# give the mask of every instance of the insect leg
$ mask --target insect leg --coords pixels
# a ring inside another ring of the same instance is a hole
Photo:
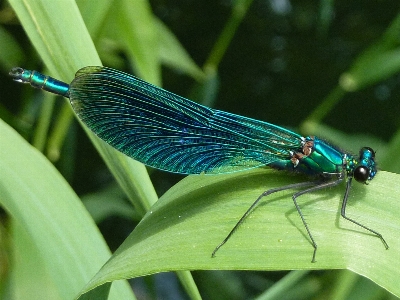
[[[317,249],[317,245],[312,235],[308,225],[306,222],[299,205],[298,204],[296,200],[299,196],[316,191],[322,189],[338,185],[339,183],[343,181],[343,177],[342,176],[338,179],[333,181],[324,182],[317,185],[293,194],[292,198],[295,206],[300,216],[304,226],[305,227],[314,248],[314,250],[311,263],[314,263]]]
[[[371,229],[364,225],[346,216],[346,207],[349,193],[350,189],[351,183],[352,178],[349,178],[346,189],[344,197],[342,204],[341,211],[341,216],[345,219],[369,231],[375,235],[380,238],[380,239],[384,245],[384,246],[387,250],[389,247],[387,243],[381,234],[376,231]]]
[[[262,198],[277,192],[289,189],[295,189],[310,186],[319,184],[321,182],[304,182],[300,183],[292,184],[281,187],[271,189],[266,191],[262,193],[248,209],[239,220],[233,228],[222,242],[216,247],[212,253],[211,257],[215,257],[216,252],[227,242],[237,229],[243,222],[259,202]],[[300,213],[299,209],[298,210]]]

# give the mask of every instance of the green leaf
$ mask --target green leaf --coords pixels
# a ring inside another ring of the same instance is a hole
[[[118,0],[114,7],[117,14],[113,22],[117,22],[118,28],[117,32],[119,40],[122,44],[128,56],[133,63],[139,77],[154,84],[161,85],[161,67],[158,48],[158,37],[154,22],[154,17],[151,12],[150,4],[146,1]]]
[[[369,53],[364,54],[357,60],[349,71],[342,74],[339,80],[341,86],[344,90],[352,92],[374,84],[390,77],[399,72],[400,68],[400,48],[397,49],[376,54],[377,53]]]
[[[301,196],[298,200],[318,246],[316,263],[311,263],[313,249],[290,196],[294,191],[279,192],[264,199],[224,246],[217,253],[215,258],[211,258],[212,251],[226,236],[246,210],[264,190],[304,180],[301,176],[294,176],[272,170],[258,169],[229,175],[210,176],[204,175],[187,177],[172,188],[156,203],[132,233],[100,271],[87,286],[86,291],[108,281],[140,276],[172,270],[209,270],[213,269],[226,270],[280,270],[303,269],[349,269],[368,278],[400,297],[400,287],[397,282],[400,277],[400,218],[399,185],[400,175],[380,171],[375,179],[367,186],[354,183],[350,195],[346,215],[382,233],[391,248],[386,251],[380,240],[359,227],[340,217],[340,206],[344,191],[344,185]]]
[[[76,5],[73,0],[57,1],[42,0],[32,1],[25,1],[11,0],[10,3],[15,11],[29,37],[53,76],[70,82],[77,69],[89,65],[101,65],[98,55]],[[127,157],[102,141],[85,129],[110,170],[136,209],[137,213],[144,214],[158,198],[156,194],[144,165]],[[147,69],[141,64],[143,72],[147,74],[160,67],[158,62],[153,62]],[[187,275],[181,277],[188,281],[183,284],[193,289],[193,279],[189,280]],[[119,293],[119,299],[127,299],[126,290]],[[149,7],[148,3],[140,2],[143,8]],[[142,45],[138,52],[144,49],[147,45]],[[159,74],[155,72],[152,78],[157,78]],[[149,60],[149,56],[145,54],[145,59]],[[71,280],[75,279],[75,275],[71,275]],[[197,292],[193,290],[188,292],[194,294]],[[157,49],[153,49],[153,52],[158,54]],[[124,1],[125,5],[129,5],[128,1]]]
[[[190,75],[196,79],[201,80],[205,78],[205,74],[203,72],[196,64],[180,43],[179,41],[166,25],[160,20],[154,17],[154,22],[157,30],[159,42],[159,53],[160,57],[165,64],[175,68]]]
[[[339,83],[311,113],[307,118],[305,122],[312,121],[318,123],[330,112],[334,106],[338,104],[347,92],[353,92],[367,87],[389,78],[400,71],[400,42],[398,37],[400,28],[400,14],[398,14],[382,36],[377,42],[373,44],[358,56],[354,61],[349,69],[340,76]]]
[[[72,81],[73,76],[77,69],[89,65],[99,65],[100,61],[98,57],[91,39],[74,1],[48,1],[44,0],[32,1],[22,1],[13,0],[9,1],[35,48],[50,71],[52,75],[67,82]]]
[[[346,91],[355,91],[371,85],[383,80],[399,72],[400,68],[400,42],[399,38],[400,24],[400,14],[398,14],[386,31],[378,41],[363,52],[354,62],[350,69],[343,74],[340,79],[340,86]]]
[[[96,51],[96,50],[74,1],[55,1],[41,0],[24,2],[11,0],[10,3],[15,11],[30,39],[53,76],[70,82],[79,68],[89,65],[102,65]],[[84,127],[95,146],[103,158],[119,184],[135,206],[138,212],[144,214],[147,209],[156,201],[157,197],[144,165],[127,157],[96,137]]]
[[[92,38],[92,39],[96,40],[98,36],[102,26],[104,26],[104,22],[110,9],[114,4],[114,0],[104,0],[94,1],[78,0],[76,2],[78,6],[83,19],[88,30]]]
[[[0,149],[0,204],[12,215],[18,226],[22,225],[38,252],[32,257],[39,257],[44,264],[46,270],[63,299],[72,299],[99,268],[110,257],[110,252],[98,229],[77,196],[65,180],[45,157],[23,139],[11,128],[0,119],[0,134],[2,142]],[[114,296],[119,295],[116,299],[132,299],[132,294],[127,284],[122,282],[114,286]]]
[[[63,299],[61,293],[63,289],[58,288],[56,284],[57,278],[52,277],[52,268],[46,268],[46,259],[40,249],[21,223],[16,222],[12,222],[12,241],[15,251],[13,251],[13,259],[12,263],[13,267],[13,271],[11,274],[11,281],[14,288],[12,290],[13,299]],[[52,260],[49,258],[47,263]],[[70,295],[75,296],[72,292]],[[42,289],[44,285],[46,288]]]
[[[2,51],[0,51],[0,65],[5,67],[7,69],[11,68],[20,62],[24,59],[24,54],[21,49],[21,48],[15,40],[12,35],[7,32],[1,25],[0,27],[0,45],[2,45]]]
[[[98,224],[108,217],[114,215],[118,216],[123,217],[130,220],[140,220],[141,216],[134,211],[132,206],[126,200],[124,195],[119,187],[115,185],[112,185],[98,192],[91,194],[84,195],[82,198],[82,201],[89,212],[93,218]]]
[[[385,151],[385,155],[381,158],[380,162],[380,166],[386,170],[393,172],[400,173],[400,160],[398,159],[394,159],[392,158],[397,157],[400,150],[400,128],[394,135],[390,142],[389,141],[387,149],[389,150]]]

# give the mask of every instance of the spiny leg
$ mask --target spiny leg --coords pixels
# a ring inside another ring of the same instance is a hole
[[[262,193],[248,209],[243,215],[233,228],[222,242],[216,247],[212,253],[211,257],[215,257],[216,252],[226,243],[237,229],[243,222],[259,202],[262,198],[277,192],[289,189],[295,189],[313,185],[317,185],[321,183],[319,182],[301,182],[303,183],[298,183],[285,186],[272,189],[266,191]]]
[[[381,234],[376,231],[371,229],[364,225],[346,216],[346,208],[349,192],[352,178],[348,178],[350,179],[348,180],[346,190],[342,204],[341,211],[341,216],[345,219],[369,231],[375,235],[380,238],[380,239],[384,245],[384,246],[387,250],[389,247],[387,243]]]
[[[330,181],[322,183],[318,185],[298,192],[292,195],[292,198],[295,206],[300,216],[304,226],[305,227],[314,248],[313,256],[311,262],[314,263],[315,261],[316,253],[317,249],[317,245],[306,222],[299,205],[298,204],[296,200],[299,196],[316,191],[322,189],[338,185],[343,179],[343,177],[340,177],[340,178],[334,181]]]

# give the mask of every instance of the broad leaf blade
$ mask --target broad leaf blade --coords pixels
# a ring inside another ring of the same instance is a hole
[[[253,171],[221,176],[189,176],[171,189],[156,203],[142,221],[87,287],[89,289],[108,281],[173,270],[204,269],[242,270],[339,269],[347,268],[365,276],[397,295],[400,295],[400,288],[398,284],[400,265],[400,218],[400,205],[398,198],[400,187],[395,183],[399,181],[399,175],[380,171],[369,187],[354,183],[350,196],[346,214],[383,234],[391,248],[386,250],[379,239],[340,217],[340,206],[344,191],[344,185],[303,196],[298,200],[318,246],[317,263],[311,263],[312,246],[291,199],[292,191],[280,192],[263,200],[227,243],[220,249],[215,258],[211,258],[212,251],[224,238],[255,199],[265,190],[303,180],[302,176],[292,176],[282,172],[258,169]]]
[[[92,65],[102,65],[96,51],[96,50],[74,1],[51,1],[47,0],[27,1],[22,1],[11,0],[10,2],[30,39],[44,62],[51,72],[51,75],[67,82],[71,81],[76,71],[83,66]],[[151,204],[156,201],[157,197],[145,167],[140,163],[129,158],[112,148],[89,132],[86,127],[89,136],[119,184],[140,213],[144,213]],[[56,31],[57,38],[52,38]]]
[[[79,199],[62,176],[58,172],[55,168],[41,153],[31,146],[6,124],[0,120],[0,133],[2,144],[0,148],[0,203],[13,217],[18,224],[22,224],[38,250],[40,256],[59,291],[59,295],[71,300],[97,271],[100,267],[110,257],[110,252],[101,234]],[[114,287],[120,298],[128,299],[133,296],[122,282]]]

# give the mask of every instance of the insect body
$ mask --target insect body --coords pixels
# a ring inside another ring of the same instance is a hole
[[[103,67],[86,67],[79,70],[71,83],[67,84],[35,71],[31,71],[16,67],[11,70],[10,75],[17,81],[30,84],[35,87],[69,98],[71,104],[78,117],[99,137],[121,152],[149,166],[166,171],[184,174],[219,174],[239,171],[264,166],[269,166],[276,169],[302,173],[319,177],[319,181],[309,181],[276,188],[263,192],[242,217],[224,240],[213,251],[212,256],[225,244],[237,228],[262,198],[275,192],[290,189],[303,189],[291,196],[306,229],[314,248],[312,263],[315,259],[317,245],[305,220],[296,199],[304,194],[336,185],[347,179],[341,214],[344,218],[365,229],[380,238],[386,249],[388,246],[381,234],[346,216],[346,206],[353,177],[357,182],[366,183],[373,179],[377,173],[374,150],[367,147],[362,148],[357,157],[344,152],[315,136],[304,137],[290,130],[265,122],[209,108],[150,84],[136,77],[114,69]]]

